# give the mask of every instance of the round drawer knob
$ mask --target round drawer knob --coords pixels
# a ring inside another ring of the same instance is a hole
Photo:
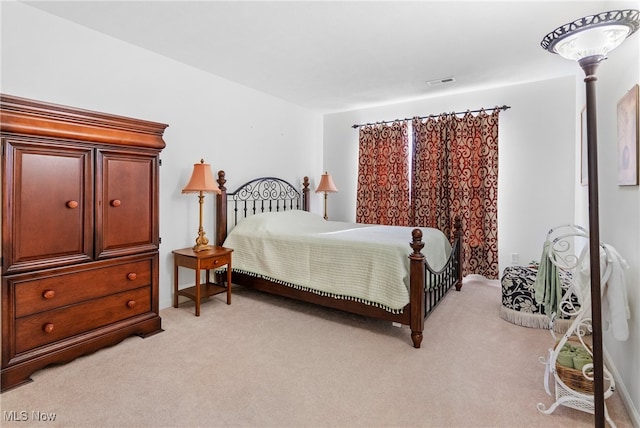
[[[132,309],[133,308],[136,306],[136,302],[135,300],[131,300],[127,302],[127,307]]]
[[[119,207],[121,205],[121,201],[117,199],[115,199],[110,202],[110,205],[114,207]]]
[[[137,276],[138,275],[134,272],[132,272],[127,275],[127,278],[132,281],[136,280]]]
[[[54,329],[54,324],[52,323],[45,323],[42,328],[45,333],[52,333]]]
[[[77,201],[73,200],[66,202],[66,206],[71,209],[74,209],[78,207],[79,205],[79,203]]]
[[[55,291],[53,290],[47,290],[43,292],[43,297],[46,299],[51,299],[55,297]]]

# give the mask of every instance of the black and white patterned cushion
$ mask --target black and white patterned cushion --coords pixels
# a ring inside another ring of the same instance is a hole
[[[537,304],[535,300],[535,286],[536,276],[538,271],[535,267],[521,266],[510,266],[505,269],[501,280],[502,292],[502,305],[509,309],[524,313],[547,315],[542,304]],[[563,288],[568,288],[570,281],[570,274],[560,271],[560,278]],[[561,319],[567,319],[567,316],[560,316]]]

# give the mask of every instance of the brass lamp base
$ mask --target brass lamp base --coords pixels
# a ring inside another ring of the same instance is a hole
[[[324,219],[327,220],[328,220],[327,209],[327,202],[328,192],[325,191],[324,194]]]
[[[203,207],[204,195],[201,190],[199,193],[199,226],[198,235],[195,241],[195,245],[192,248],[194,252],[198,252],[208,250],[214,247],[209,244],[209,239],[205,236],[205,232],[202,225],[202,219]]]
[[[197,244],[193,247],[192,248],[194,252],[198,252],[212,249],[214,247],[210,245]]]
[[[202,228],[200,228],[198,234],[198,236],[195,241],[196,243],[192,248],[194,252],[198,252],[208,250],[213,248],[213,246],[209,245],[208,246],[209,241],[207,237],[206,238],[205,233]]]

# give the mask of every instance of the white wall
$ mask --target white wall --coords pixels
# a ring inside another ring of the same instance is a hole
[[[505,104],[512,107],[500,113],[499,136],[498,231],[500,270],[511,264],[510,255],[517,252],[521,264],[539,259],[547,230],[555,225],[572,222],[574,217],[574,148],[575,77],[568,77],[553,80],[455,95],[361,110],[326,115],[324,125],[324,168],[331,173],[340,192],[329,196],[329,218],[354,222],[357,178],[358,130],[350,127],[354,124],[456,111],[474,110],[483,107],[488,108]]]
[[[310,175],[313,185],[322,172],[322,119],[321,115],[185,65],[19,3],[2,2],[2,61],[0,90],[7,94],[169,124],[164,137],[168,147],[161,153],[160,184],[160,308],[171,306],[173,290],[173,274],[171,250],[193,245],[198,229],[198,200],[195,195],[181,195],[181,189],[188,182],[193,165],[203,158],[212,165],[215,174],[220,168],[227,172],[227,187],[231,190],[252,178],[264,175],[282,176],[294,185],[300,185],[303,175]],[[211,241],[214,236],[214,196],[205,197],[204,228]],[[181,285],[193,283],[193,271],[180,269]],[[321,209],[318,195],[313,201],[314,210]]]

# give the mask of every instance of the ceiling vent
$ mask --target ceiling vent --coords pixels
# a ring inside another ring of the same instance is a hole
[[[448,78],[434,79],[436,80],[426,81],[427,85],[431,87],[438,86],[443,84],[447,84],[455,82],[455,78],[453,77],[446,77]]]

